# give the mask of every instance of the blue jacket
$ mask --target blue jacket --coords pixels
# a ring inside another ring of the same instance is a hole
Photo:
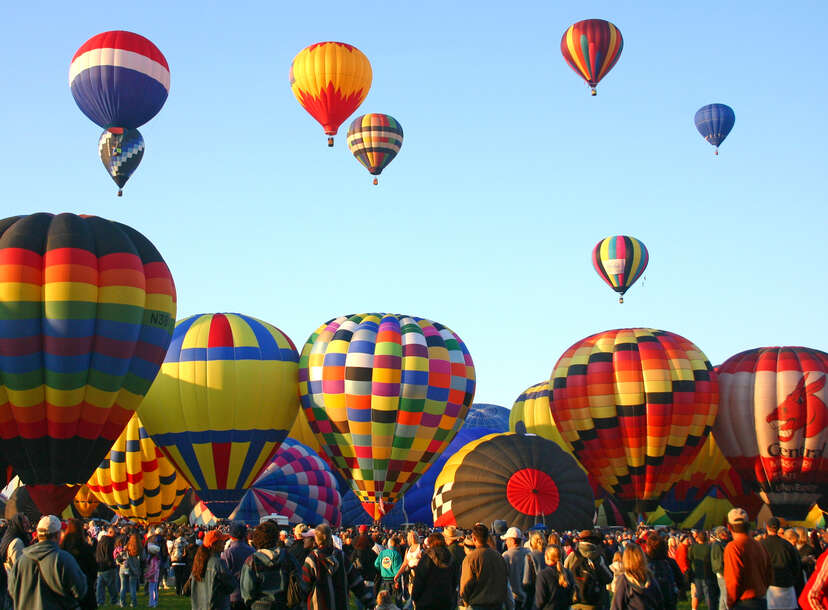
[[[69,553],[59,548],[55,540],[44,540],[25,549],[22,555],[12,569],[9,579],[9,589],[15,608],[30,610],[41,610],[60,609],[71,606],[68,602],[74,601],[79,602],[85,596],[87,589],[87,580],[73,556]]]
[[[225,562],[230,573],[235,581],[235,588],[230,597],[231,604],[242,600],[240,589],[240,577],[242,569],[246,559],[254,553],[254,549],[244,541],[232,538],[229,544],[222,553],[221,557]]]

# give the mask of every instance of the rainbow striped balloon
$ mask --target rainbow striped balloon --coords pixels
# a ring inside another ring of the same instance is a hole
[[[87,482],[87,486],[92,493],[120,516],[137,522],[151,524],[163,522],[174,512],[189,488],[189,484],[176,472],[175,468],[150,438],[136,414],[116,441],[109,453]]]
[[[596,271],[608,285],[621,295],[619,302],[623,303],[623,296],[645,271],[649,260],[649,255],[646,246],[639,240],[633,237],[622,235],[617,235],[603,239],[594,247],[592,255],[593,265]]]
[[[78,106],[87,117],[102,128],[117,127],[135,129],[153,118],[162,108],[167,98],[170,87],[170,71],[165,57],[153,43],[141,35],[126,31],[108,31],[92,37],[79,48],[73,57],[69,72],[69,83],[72,94]]]
[[[602,79],[614,66],[617,62],[623,49],[623,39],[619,30],[614,24],[602,19],[587,19],[576,23],[569,27],[564,33],[561,40],[561,51],[564,58],[573,70],[583,78],[590,87],[593,97],[597,94],[597,85]]]
[[[245,315],[217,313],[197,315],[178,322],[166,360],[140,411],[141,418],[154,441],[191,484],[198,495],[217,517],[224,518],[230,514],[283,441],[294,422],[298,411],[298,354],[292,341],[276,327]]]
[[[24,482],[36,488],[41,484],[84,484],[121,433],[155,378],[170,342],[176,309],[176,292],[170,271],[156,249],[144,236],[128,226],[96,217],[43,213],[0,220],[0,434],[4,455]],[[43,511],[59,515],[63,507],[42,506]]]
[[[356,118],[350,125],[347,136],[347,142],[350,150],[355,157],[372,175],[377,176],[382,173],[383,169],[394,159],[399,152],[403,141],[403,131],[399,122],[390,115],[371,113]],[[379,181],[375,177],[374,185]]]

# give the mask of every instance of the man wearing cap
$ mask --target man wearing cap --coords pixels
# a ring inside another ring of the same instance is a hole
[[[444,528],[442,533],[448,549],[454,560],[452,566],[456,572],[455,577],[455,581],[459,583],[463,561],[466,556],[466,552],[463,546],[464,535],[458,534],[456,526],[450,525]]]
[[[13,566],[9,579],[9,592],[16,608],[30,610],[60,609],[77,605],[87,592],[87,580],[73,556],[69,553],[59,548],[57,540],[61,530],[61,522],[55,515],[48,515],[41,518],[37,525],[37,543],[25,549],[17,563]]]
[[[313,546],[313,534],[306,524],[300,523],[295,526],[293,530],[294,538],[293,542],[288,547],[288,552],[295,558],[297,565],[302,565]]]
[[[240,586],[240,577],[242,568],[246,559],[254,553],[254,549],[246,541],[247,533],[247,529],[246,525],[240,522],[233,522],[229,529],[230,539],[229,543],[225,548],[221,555],[235,581],[235,588],[230,597],[231,610],[245,610],[245,605],[241,597]]]
[[[523,538],[520,529],[516,527],[510,527],[501,538],[505,541],[506,549],[502,554],[508,570],[508,579],[511,586],[511,591],[515,610],[522,610],[527,607],[527,595],[523,588],[523,579],[526,557],[530,552],[520,544]]]
[[[772,569],[772,578],[767,593],[768,610],[796,610],[798,607],[796,590],[800,590],[804,587],[803,574],[800,555],[796,548],[789,542],[779,535],[780,522],[778,518],[771,516],[766,525],[767,536],[760,543],[769,556]]]
[[[489,530],[485,525],[477,523],[472,529],[472,538],[475,548],[465,558],[462,565],[460,585],[460,597],[464,605],[470,606],[472,610],[500,610],[507,601],[508,577],[506,565],[501,556],[489,546]]]
[[[577,545],[567,557],[564,563],[564,567],[572,572],[576,586],[575,596],[576,600],[571,607],[580,610],[590,610],[609,606],[609,593],[606,587],[613,581],[613,574],[605,562],[602,546],[603,539],[598,532],[591,530],[584,530],[579,533]]]
[[[728,529],[722,526],[718,526],[713,531],[712,541],[710,547],[711,567],[716,577],[719,593],[718,610],[727,610],[726,588],[724,578],[724,550],[728,542]]]
[[[772,572],[769,557],[761,544],[749,536],[748,514],[744,509],[735,508],[728,512],[728,529],[733,533],[733,541],[726,546],[724,553],[724,576],[726,589],[727,605],[731,610],[764,610],[768,607],[765,596],[772,577]]]

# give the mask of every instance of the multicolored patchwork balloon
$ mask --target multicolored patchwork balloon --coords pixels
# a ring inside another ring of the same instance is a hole
[[[351,123],[347,136],[347,142],[350,150],[357,160],[368,170],[371,175],[377,176],[381,174],[383,170],[398,154],[403,142],[403,130],[398,121],[389,115],[372,113],[358,117]],[[376,176],[373,181],[374,185],[379,184]]]
[[[105,168],[119,188],[117,196],[122,196],[122,189],[142,160],[145,148],[143,137],[137,129],[111,128],[102,133],[99,139],[99,155]]]
[[[453,331],[436,322],[406,315],[370,313],[339,317],[320,326],[308,339],[301,353],[299,377],[302,405],[309,424],[328,458],[350,484],[371,517],[378,521],[449,444],[461,426],[473,399],[475,387],[474,365],[465,344]]]
[[[634,237],[622,235],[617,235],[605,238],[597,243],[593,250],[592,255],[593,266],[601,278],[616,292],[620,294],[619,303],[624,303],[623,296],[645,271],[649,260],[648,250],[642,242]]]
[[[170,71],[165,57],[153,43],[141,35],[126,31],[108,31],[92,37],[81,46],[72,59],[69,72],[69,85],[77,105],[88,118],[104,129],[115,127],[136,129],[154,117],[162,108],[167,98],[170,87]]]
[[[44,514],[59,514],[75,494],[67,496],[65,484],[84,484],[128,423],[157,374],[171,338],[176,308],[176,292],[170,271],[155,247],[141,234],[125,225],[97,217],[41,213],[0,220],[0,375],[0,435],[4,456],[27,485]],[[61,507],[55,506],[61,496],[66,500]]]
[[[132,418],[107,455],[88,481],[87,486],[92,493],[120,516],[140,523],[151,524],[163,522],[172,514],[187,492],[190,486],[182,476],[178,475],[173,465],[150,438],[136,413]]]
[[[812,505],[828,490],[828,424],[826,377],[828,370],[828,353],[807,347],[767,347],[751,349],[732,356],[718,368],[721,391],[721,408],[713,431],[717,442],[723,453],[745,481],[755,482],[764,501],[769,504],[774,515],[793,520],[803,519]]]
[[[155,442],[216,516],[225,519],[232,511],[274,454],[294,423],[299,406],[297,380],[298,353],[289,337],[272,325],[242,314],[199,314],[178,322],[161,372],[149,392],[140,412],[141,419]]]
[[[557,362],[550,379],[552,415],[562,435],[589,474],[621,502],[623,508],[641,513],[653,510],[664,493],[674,484],[700,451],[711,429],[718,410],[719,390],[716,374],[706,357],[694,344],[679,335],[666,331],[643,328],[608,330],[583,339],[567,349]]]
[[[261,517],[274,513],[287,517],[291,524],[302,523],[316,525],[324,522],[338,528],[341,521],[341,500],[335,476],[327,464],[309,447],[291,438],[286,438],[264,470],[244,496],[239,505],[230,516],[230,520],[238,520],[250,524],[258,524]]]
[[[553,442],[538,436],[501,433],[485,436],[466,445],[449,458],[436,480],[432,502],[434,525],[438,527],[454,525],[469,529],[477,522],[490,523],[497,519],[505,519],[509,525],[526,530],[538,523],[559,531],[591,527],[595,510],[594,497],[586,476],[574,459]]]
[[[715,155],[718,155],[718,148],[729,134],[735,124],[735,114],[732,108],[724,104],[716,104],[705,105],[697,111],[694,117],[694,122],[697,129],[707,142],[714,146],[715,150]]]
[[[616,64],[623,48],[623,39],[619,30],[613,23],[600,19],[590,19],[576,22],[564,32],[561,42],[561,51],[564,58],[573,70],[585,80],[591,89],[591,96],[597,95],[596,86],[602,79]]]
[[[319,122],[328,136],[328,145],[333,147],[333,137],[337,132],[340,125],[358,108],[369,92],[372,80],[372,72],[370,62],[360,50],[349,44],[338,42],[321,42],[309,46],[298,53],[291,64],[289,75],[291,88],[296,98],[309,114]]]

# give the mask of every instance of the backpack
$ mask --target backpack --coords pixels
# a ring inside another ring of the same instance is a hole
[[[172,562],[180,562],[184,561],[186,554],[186,543],[183,539],[179,538],[174,543],[172,552],[170,558]]]
[[[656,581],[664,599],[665,606],[670,607],[675,607],[678,600],[678,588],[674,578],[673,571],[667,560],[656,560],[651,562],[650,567]]]
[[[306,599],[306,595],[299,581],[299,578],[296,570],[292,570],[289,574],[286,590],[286,599],[287,607],[290,608],[298,606],[304,603]]]
[[[577,602],[581,604],[593,606],[598,606],[602,605],[604,594],[606,590],[606,583],[602,583],[598,573],[598,568],[594,563],[576,552],[576,559],[572,566],[571,571],[574,577],[576,586],[575,594],[577,598]]]

